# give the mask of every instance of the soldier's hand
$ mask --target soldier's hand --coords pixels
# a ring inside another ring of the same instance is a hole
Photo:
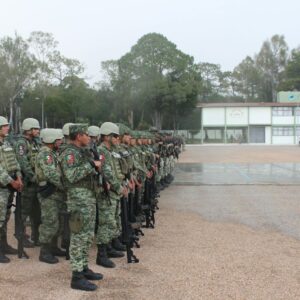
[[[146,175],[148,177],[146,178],[151,178],[152,176],[152,172],[150,171],[148,171]]]
[[[130,190],[133,190],[134,189],[134,185],[132,181],[131,180],[128,182],[128,186]]]
[[[111,186],[107,181],[106,183],[106,187],[108,191],[110,190]]]
[[[101,169],[101,165],[102,165],[101,161],[97,160],[98,161],[94,161],[94,162],[96,169],[100,170]]]
[[[22,181],[21,177],[17,177],[17,180],[20,184],[20,190],[22,190],[24,186],[24,185]]]
[[[128,191],[126,187],[123,187],[121,192],[124,197],[128,197]]]
[[[20,192],[21,191],[21,187],[22,187],[19,181],[18,180],[14,180],[10,182],[10,185],[14,188],[12,189],[16,190]]]

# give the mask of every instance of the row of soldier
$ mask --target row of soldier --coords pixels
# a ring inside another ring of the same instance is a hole
[[[6,263],[10,261],[6,254],[17,254],[17,250],[11,247],[7,242],[7,228],[14,192],[22,193],[21,223],[22,227],[22,244],[26,247],[40,246],[39,261],[52,264],[59,262],[57,256],[64,256],[69,254],[72,272],[71,288],[83,290],[94,290],[98,287],[88,280],[99,280],[103,278],[102,274],[93,272],[88,266],[89,250],[95,238],[98,249],[96,264],[112,269],[115,265],[111,258],[124,256],[126,250],[128,262],[138,261],[130,249],[134,243],[138,246],[138,236],[143,233],[140,226],[154,227],[154,214],[157,207],[157,198],[160,190],[170,184],[173,179],[172,174],[176,158],[180,151],[180,141],[169,136],[164,138],[152,129],[152,133],[132,131],[124,125],[105,122],[100,127],[69,123],[65,124],[62,130],[46,128],[41,131],[38,120],[30,118],[24,120],[22,124],[22,135],[14,138],[8,137],[9,125],[5,117],[0,117],[0,172],[0,263]],[[31,239],[25,230],[29,220],[31,228]],[[70,230],[69,240],[65,238],[66,230]],[[57,244],[61,240],[61,249]]]

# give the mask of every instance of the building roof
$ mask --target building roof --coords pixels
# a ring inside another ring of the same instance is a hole
[[[196,108],[203,108],[230,107],[297,107],[299,106],[300,108],[300,102],[256,102],[240,103],[236,102],[238,103],[201,103],[197,104]]]

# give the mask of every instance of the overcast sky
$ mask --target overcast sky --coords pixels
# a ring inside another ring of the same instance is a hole
[[[178,46],[180,50],[194,57],[196,62],[207,62],[220,64],[223,71],[231,70],[237,65],[248,55],[252,56],[258,52],[264,40],[268,39],[275,34],[283,34],[291,50],[300,45],[300,0],[294,0],[126,0],[0,0],[0,37],[8,35],[12,36],[16,31],[25,38],[29,37],[30,32],[40,30],[46,32],[51,32],[59,43],[59,49],[67,57],[77,59],[84,63],[89,81],[94,82],[101,78],[100,67],[100,62],[110,59],[117,59],[129,51],[139,38],[148,33],[153,32],[161,33]]]

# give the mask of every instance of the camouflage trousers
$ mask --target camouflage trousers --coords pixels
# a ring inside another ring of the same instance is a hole
[[[70,239],[70,246],[69,250],[70,254],[70,259],[71,267],[72,271],[76,271],[81,272],[84,267],[88,266],[89,250],[91,246],[93,241],[95,225],[96,215],[96,199],[93,191],[85,188],[70,188],[67,192],[67,207],[69,212],[80,212],[82,219],[82,224],[81,228],[78,233],[71,232]]]
[[[120,235],[120,222],[117,222],[117,215],[119,214],[120,196],[119,196],[113,192],[109,192],[109,199],[107,195],[103,194],[97,200],[98,211],[99,221],[97,233],[96,238],[96,244],[108,244],[114,238]]]
[[[6,188],[0,188],[0,238],[6,235],[7,233],[7,224],[10,217],[10,212],[11,212],[10,208],[13,199],[9,196],[12,196],[10,191]],[[9,199],[10,197],[10,201]]]
[[[49,197],[45,198],[39,195],[38,196],[41,208],[41,220],[42,222],[39,228],[39,240],[41,244],[47,244],[51,243],[52,239],[60,234],[62,227],[61,229],[60,213],[66,210],[66,204],[64,201],[63,194],[60,192],[56,192]]]
[[[37,195],[37,185],[33,183],[26,183],[24,186],[22,193],[22,218],[24,225],[28,216],[30,217],[30,218],[32,230],[37,230],[41,222],[41,213],[40,204]]]

